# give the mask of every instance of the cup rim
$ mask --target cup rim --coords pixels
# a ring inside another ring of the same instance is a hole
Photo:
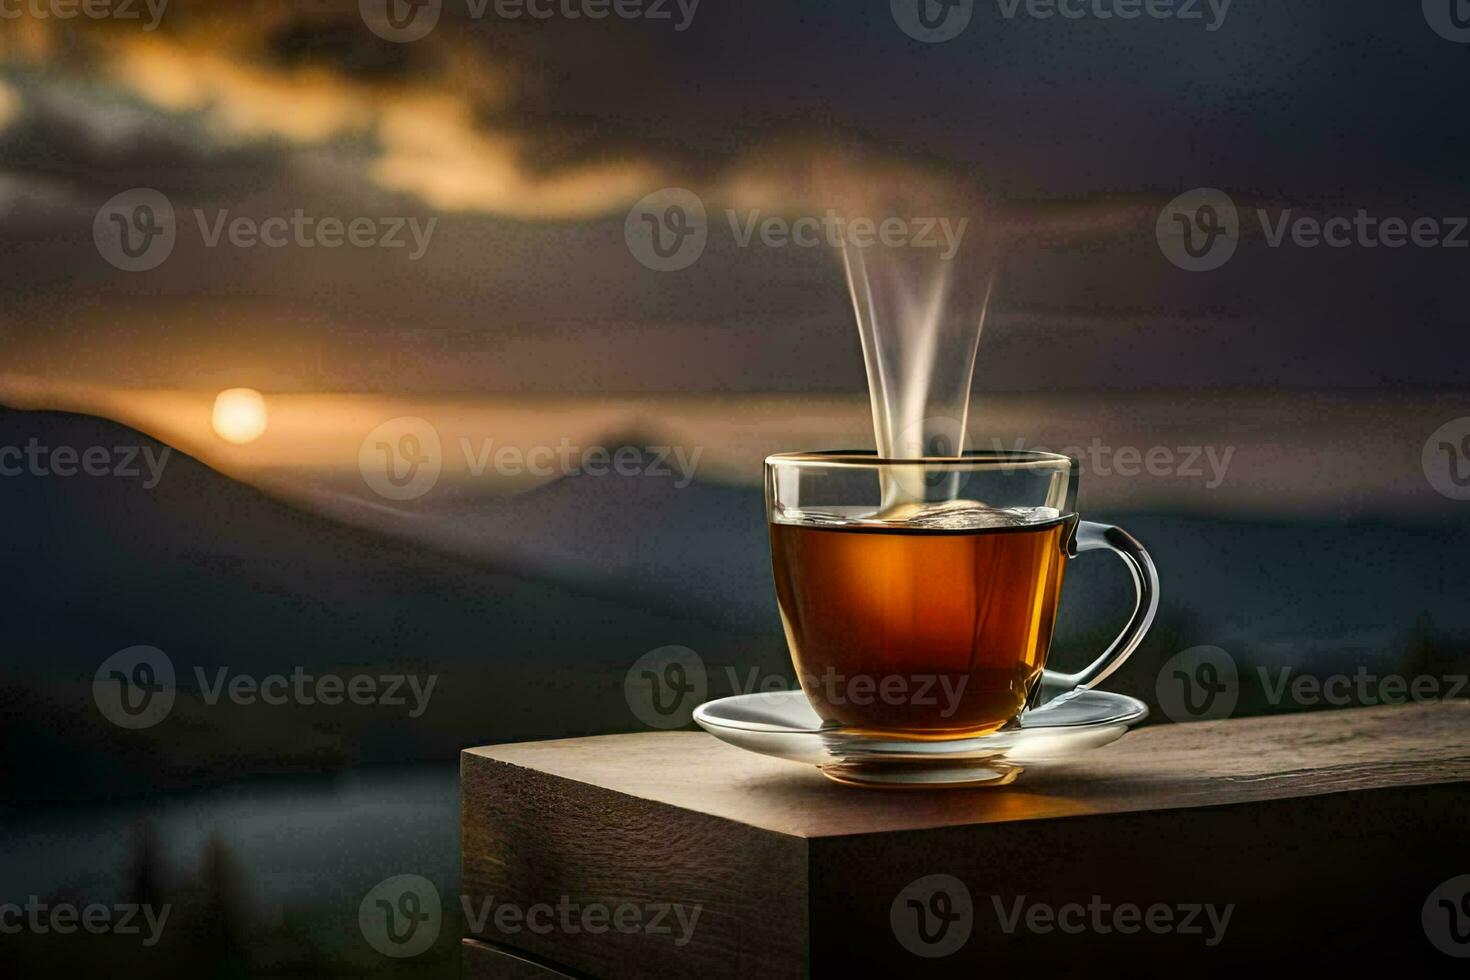
[[[1055,453],[1026,450],[966,450],[962,455],[938,457],[880,457],[875,450],[823,450],[771,454],[765,458],[765,466],[873,468],[900,466],[947,467],[969,470],[1002,469],[1061,469],[1074,467],[1077,462],[1073,457]]]

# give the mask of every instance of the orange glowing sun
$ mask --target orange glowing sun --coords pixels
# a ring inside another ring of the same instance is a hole
[[[220,392],[214,403],[212,421],[213,429],[221,439],[237,445],[243,445],[255,441],[265,432],[268,422],[268,414],[264,397],[258,391],[248,388],[234,388]]]

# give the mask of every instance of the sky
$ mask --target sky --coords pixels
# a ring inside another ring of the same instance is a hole
[[[7,18],[0,27],[0,210],[4,216],[0,335],[7,372],[130,387],[247,385],[279,392],[856,392],[865,384],[851,306],[834,249],[739,241],[743,223],[821,213],[827,203],[899,188],[912,209],[961,199],[970,229],[960,274],[987,277],[1000,261],[975,382],[983,390],[1461,386],[1470,381],[1463,280],[1468,248],[1303,245],[1270,233],[1301,216],[1432,219],[1444,238],[1469,207],[1466,134],[1453,96],[1466,82],[1467,44],[1439,35],[1420,4],[1239,0],[1192,18],[1100,18],[1114,0],[1089,0],[1086,16],[1036,18],[1010,2],[975,3],[965,30],[938,44],[914,39],[902,27],[906,1],[666,5],[669,17],[568,17],[584,0],[560,0],[544,20],[450,0],[427,36],[389,41],[372,3],[167,0],[158,20]],[[1222,267],[1195,273],[1171,265],[1155,236],[1160,210],[1182,193],[1219,187],[1240,210],[1239,248]],[[708,212],[707,245],[692,266],[665,272],[642,264],[627,238],[630,209],[663,187],[689,190]],[[174,212],[177,241],[159,266],[130,272],[107,260],[93,234],[111,199],[142,187],[160,193]],[[233,220],[257,229],[298,215],[308,223],[366,221],[362,247],[293,236],[278,247],[227,233]]]

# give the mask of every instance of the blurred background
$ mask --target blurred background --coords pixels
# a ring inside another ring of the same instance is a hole
[[[695,652],[709,698],[792,680],[769,574],[760,479],[767,452],[873,446],[862,357],[840,258],[831,247],[757,232],[818,214],[830,188],[963,189],[972,233],[1004,244],[976,364],[969,439],[978,448],[1044,448],[1080,457],[1084,515],[1124,525],[1151,548],[1165,584],[1157,626],[1115,685],[1151,703],[1154,724],[1194,720],[1168,678],[1208,661],[1235,685],[1214,716],[1372,704],[1385,677],[1426,678],[1424,696],[1461,696],[1470,616],[1460,573],[1470,537],[1470,329],[1465,300],[1470,136],[1453,107],[1470,55],[1449,4],[1251,0],[1171,6],[1171,16],[1105,17],[1112,5],[952,4],[939,27],[924,27],[915,2],[532,2],[30,0],[0,10],[0,602],[7,620],[0,670],[0,903],[170,903],[162,937],[4,933],[0,950],[23,969],[310,975],[455,972],[458,859],[456,751],[469,745],[684,725],[641,704],[629,668],[671,646]],[[383,956],[359,924],[358,907],[374,884],[399,873],[427,877],[446,900],[438,941],[412,960]],[[1070,571],[1055,659],[1078,664],[1117,630],[1126,582],[1105,562]],[[674,193],[695,220],[675,255],[661,254],[641,229]],[[1352,676],[1346,701],[1281,693],[1280,678]],[[321,678],[367,678],[364,697],[327,705]],[[274,676],[297,692],[271,703],[251,691]]]

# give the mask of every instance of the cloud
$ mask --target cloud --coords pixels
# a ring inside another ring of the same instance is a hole
[[[161,37],[141,37],[116,46],[110,51],[108,71],[122,84],[157,107],[174,112],[203,112],[218,136],[230,139],[262,139],[276,136],[294,143],[318,143],[371,128],[377,110],[368,91],[319,66],[287,69],[253,63],[228,50],[220,51]]]
[[[523,218],[567,219],[594,215],[624,207],[660,182],[661,169],[650,162],[630,159],[575,165],[540,174],[525,162],[523,144],[510,134],[475,127],[468,105],[450,96],[400,100],[381,113],[377,132],[384,152],[371,168],[373,179],[386,188],[417,194],[432,206],[444,210],[481,211]]]
[[[338,60],[315,57],[293,65],[273,56],[269,20],[261,30],[195,30],[185,34],[145,34],[109,39],[100,55],[101,69],[119,85],[161,110],[202,116],[214,138],[226,142],[274,140],[301,147],[364,139],[377,147],[365,175],[383,189],[413,195],[440,210],[481,212],[532,220],[586,218],[619,209],[659,184],[663,170],[650,162],[626,156],[543,167],[532,163],[534,135],[484,120],[504,103],[512,84],[510,70],[496,65],[491,55],[450,39],[439,43],[439,55],[416,73],[385,78],[351,71]]]
[[[172,0],[158,31],[74,22],[24,20],[19,42],[0,48],[0,56],[54,73],[81,74],[105,103],[119,90],[157,110],[203,124],[206,137],[222,147],[270,146],[282,155],[339,150],[343,167],[380,188],[416,197],[434,208],[544,221],[579,220],[614,214],[661,186],[689,186],[711,201],[738,207],[805,208],[881,178],[911,190],[936,180],[934,173],[894,159],[878,159],[807,136],[760,136],[714,149],[642,138],[626,120],[636,108],[618,95],[596,100],[605,83],[593,72],[576,70],[577,61],[616,65],[623,43],[615,33],[533,30],[522,24],[496,24],[494,32],[447,21],[429,37],[410,45],[392,45],[368,31],[354,3],[254,3],[234,5],[198,0]],[[538,88],[549,69],[570,82],[538,107]],[[696,119],[671,119],[663,128],[676,137]],[[568,113],[567,101],[598,108]]]

